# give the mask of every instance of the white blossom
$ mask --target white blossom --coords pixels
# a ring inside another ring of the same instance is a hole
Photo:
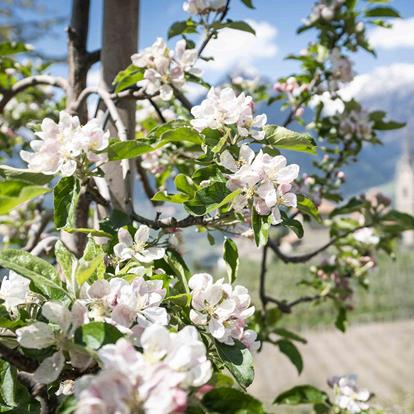
[[[264,135],[263,128],[266,124],[267,118],[265,114],[253,116],[253,102],[251,97],[242,93],[237,96],[232,88],[217,89],[211,88],[206,99],[202,101],[200,105],[194,106],[191,111],[194,118],[191,123],[194,128],[200,131],[206,128],[219,129],[233,125],[237,126],[238,134],[244,138],[250,136],[258,141],[264,139]]]
[[[129,231],[123,228],[119,229],[118,236],[119,243],[114,246],[114,252],[116,257],[123,261],[133,258],[142,263],[149,263],[155,260],[161,259],[165,254],[165,250],[166,249],[154,246],[149,246],[148,242],[150,229],[146,225],[141,225],[137,230],[133,239]]]
[[[26,303],[30,294],[29,284],[30,286],[30,280],[18,274],[11,270],[8,275],[3,278],[0,289],[0,299],[4,299],[4,304],[7,310],[10,311],[14,309],[19,305]]]
[[[333,82],[331,82],[333,88],[337,90],[337,82],[349,83],[353,80],[354,76],[353,68],[352,63],[346,56],[342,55],[339,48],[334,48],[330,53],[329,57],[331,64],[331,70],[332,74]]]
[[[153,95],[159,92],[161,99],[167,101],[173,97],[173,87],[178,88],[182,87],[185,82],[185,71],[198,76],[202,73],[194,68],[198,57],[196,49],[187,49],[187,42],[183,39],[178,41],[174,51],[170,50],[162,38],[157,38],[153,45],[144,49],[144,50],[131,56],[132,63],[139,68],[144,68],[144,79],[140,80],[137,85],[143,88],[148,95]]]
[[[360,110],[353,110],[349,112],[345,111],[341,114],[340,118],[339,129],[339,133],[346,139],[350,139],[354,136],[360,139],[364,140],[368,140],[372,139],[373,128],[374,122],[370,119],[370,115],[368,111],[362,109]]]
[[[211,373],[211,365],[206,356],[206,349],[194,327],[186,327],[176,333],[169,332],[166,328],[154,325],[146,329],[142,337],[142,345],[143,353],[139,353],[127,340],[122,338],[115,344],[106,345],[98,352],[103,368],[97,375],[84,377],[77,381],[75,393],[78,400],[78,406],[77,413],[88,414],[101,413],[128,413],[143,412],[147,414],[166,414],[180,412],[186,409],[188,388],[202,385],[209,380]]]
[[[226,4],[226,0],[188,0],[183,3],[183,10],[188,13],[192,15],[196,15],[205,14],[211,12],[216,12],[221,11],[225,8]]]
[[[82,295],[82,302],[86,305],[89,310],[89,317],[94,320],[114,323],[121,327],[130,328],[132,324],[136,324],[135,334],[139,335],[143,329],[153,324],[167,325],[169,320],[166,309],[160,306],[161,302],[165,298],[166,292],[163,288],[161,280],[150,280],[146,281],[143,277],[138,277],[129,283],[124,279],[115,277],[108,281],[104,280],[97,280],[90,286],[86,286]]]
[[[79,163],[82,162],[82,155],[90,162],[95,163],[99,161],[106,161],[106,156],[96,153],[106,149],[109,142],[109,131],[104,132],[96,119],[92,119],[83,127],[80,125],[78,117],[72,117],[67,112],[61,111],[59,115],[59,122],[56,124],[52,119],[46,118],[42,121],[41,127],[41,131],[36,133],[38,139],[30,141],[30,146],[33,152],[22,150],[20,153],[21,158],[27,162],[30,170],[43,173],[49,175],[53,175],[59,173],[64,176],[70,176],[74,174]]]
[[[205,326],[209,333],[219,341],[228,345],[233,345],[235,339],[241,341],[252,350],[257,349],[259,345],[253,332],[245,329],[248,318],[254,314],[255,306],[250,306],[251,298],[246,288],[238,285],[233,288],[230,284],[224,282],[224,278],[214,282],[212,276],[205,273],[193,275],[189,281],[189,285],[192,297],[190,316],[191,321],[196,325]]]
[[[246,145],[242,145],[240,149],[239,158],[237,162],[227,150],[221,154],[220,159],[222,165],[233,173],[228,178],[227,187],[230,191],[241,190],[241,193],[233,200],[233,208],[237,211],[241,211],[249,206],[250,200],[259,215],[267,215],[272,214],[272,219],[274,224],[280,223],[281,219],[279,206],[296,207],[297,203],[296,195],[291,190],[291,184],[297,177],[299,173],[299,166],[295,164],[287,165],[287,161],[285,157],[281,155],[273,157],[260,151],[256,156],[253,150]]]
[[[378,244],[380,240],[379,236],[377,235],[373,229],[368,227],[364,227],[356,231],[353,236],[358,242],[369,245],[373,245],[374,246]]]
[[[335,396],[334,402],[340,409],[348,411],[353,414],[357,414],[369,409],[368,401],[371,395],[368,390],[358,390],[356,383],[357,379],[355,375],[349,375],[351,376],[335,377],[330,380],[334,390]]]
[[[37,382],[47,384],[55,381],[59,376],[65,364],[65,358],[63,353],[64,347],[63,338],[68,339],[72,338],[76,328],[87,322],[86,310],[82,304],[78,301],[74,303],[71,310],[59,303],[50,301],[45,303],[42,307],[42,313],[45,318],[49,320],[49,324],[38,321],[30,325],[20,328],[16,330],[17,340],[22,347],[33,349],[42,349],[54,346],[58,348],[57,352],[42,361],[34,373],[34,378]],[[85,353],[77,351],[69,350],[72,366],[81,369],[87,368],[90,362],[89,356]]]

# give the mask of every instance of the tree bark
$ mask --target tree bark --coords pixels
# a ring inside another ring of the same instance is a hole
[[[109,91],[113,89],[113,81],[118,72],[124,69],[131,64],[130,56],[137,51],[138,39],[139,5],[139,0],[104,0],[104,9],[102,33],[102,84]],[[104,168],[106,180],[109,186],[112,204],[115,209],[119,209],[129,214],[132,210],[132,192],[133,188],[132,175],[133,164],[129,162],[122,165],[121,162],[115,161],[106,164]],[[121,100],[116,104],[121,118],[127,130],[127,139],[135,139],[135,120],[136,102],[127,100]],[[115,127],[112,122],[110,126],[111,136],[117,136]]]

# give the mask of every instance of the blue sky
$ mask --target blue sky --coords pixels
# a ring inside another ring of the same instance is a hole
[[[250,20],[257,29],[258,36],[255,40],[252,36],[240,32],[224,35],[226,43],[231,43],[230,48],[217,52],[213,47],[212,53],[219,53],[222,64],[218,61],[213,68],[206,67],[207,80],[213,81],[221,77],[223,72],[228,72],[237,64],[247,67],[253,67],[260,73],[274,79],[295,70],[296,62],[283,60],[287,54],[301,50],[313,36],[312,32],[296,35],[295,30],[302,20],[309,12],[314,0],[254,0],[255,10],[248,9],[238,0],[233,0],[229,17],[235,20],[245,19]],[[392,32],[376,33],[375,42],[378,49],[377,60],[365,52],[353,57],[358,74],[375,74],[377,69],[385,69],[397,64],[407,72],[412,72],[414,81],[414,0],[394,0],[391,4],[398,9],[407,21],[406,25],[398,28]],[[159,36],[165,37],[166,31],[172,22],[185,19],[186,15],[182,10],[182,0],[141,0],[140,36],[139,41],[141,47],[149,46]],[[89,46],[90,50],[99,48],[101,34],[102,0],[91,0],[92,6],[91,14]],[[66,47],[66,37],[63,26],[56,29],[54,34],[45,38],[33,46],[53,54],[61,54]],[[57,0],[53,2],[41,0],[54,13],[61,15],[69,15],[71,2],[67,0]],[[65,76],[66,70],[64,65],[51,67],[51,72]],[[399,77],[398,73],[393,75]]]

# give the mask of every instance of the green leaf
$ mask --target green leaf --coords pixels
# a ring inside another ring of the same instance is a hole
[[[304,404],[323,404],[328,401],[328,397],[326,393],[312,386],[308,385],[301,385],[293,388],[280,394],[273,402],[275,404],[297,405]]]
[[[21,275],[31,280],[34,288],[41,293],[50,299],[61,300],[66,296],[69,297],[69,295],[60,285],[59,277],[54,267],[44,260],[23,251],[11,249],[0,250],[0,266],[12,270]]]
[[[186,194],[169,194],[165,191],[158,191],[152,198],[153,201],[166,201],[174,203],[181,204],[189,200],[191,198]]]
[[[76,227],[76,211],[80,195],[81,186],[79,180],[72,176],[68,177],[63,177],[57,184],[54,189],[54,220],[57,230],[66,227]]]
[[[216,347],[219,355],[227,368],[242,387],[248,387],[253,382],[254,376],[253,358],[249,350],[240,342],[236,341],[234,345],[226,345],[216,341]]]
[[[72,234],[74,233],[78,233],[90,235],[96,237],[101,237],[112,238],[112,234],[109,233],[102,230],[99,230],[87,228],[73,228],[65,227],[65,232]]]
[[[77,281],[80,286],[86,281],[91,278],[94,280],[103,279],[106,269],[104,261],[104,253],[102,247],[97,244],[92,237],[90,237],[85,248],[82,258],[80,259],[78,267],[76,271],[76,277]]]
[[[407,123],[402,123],[395,121],[392,120],[386,121],[383,119],[386,117],[386,113],[383,111],[375,111],[370,113],[369,118],[370,116],[370,120],[374,122],[373,128],[376,130],[383,130],[381,131],[393,130],[402,128],[407,125],[405,124]]]
[[[252,226],[254,234],[256,244],[258,247],[266,245],[268,240],[270,227],[271,227],[271,216],[262,216],[257,213],[254,208],[252,211]]]
[[[312,137],[306,134],[295,132],[283,127],[275,125],[267,125],[264,129],[266,142],[270,145],[272,145],[278,148],[314,154],[316,154],[316,144]]]
[[[192,200],[185,203],[186,210],[191,214],[197,216],[201,216],[209,213],[231,202],[240,192],[240,189],[230,193],[224,182],[213,182],[213,183],[202,188],[196,192],[194,197]]]
[[[184,126],[177,128],[168,130],[162,133],[160,142],[156,144],[155,148],[157,149],[162,147],[169,143],[174,142],[185,142],[197,145],[200,145],[204,142],[199,132],[194,129],[189,127]]]
[[[144,78],[144,68],[139,68],[134,65],[130,65],[124,70],[118,73],[113,83],[116,85],[115,89],[115,93],[118,93],[132,86],[135,86],[138,82]]]
[[[29,51],[28,45],[22,42],[13,42],[7,41],[5,42],[1,42],[0,45],[0,56],[4,56],[14,54],[25,52]]]
[[[141,155],[156,150],[148,144],[145,144],[136,140],[121,141],[117,140],[112,140],[108,148],[108,159],[111,161],[117,160],[130,159],[135,158]]]
[[[181,307],[187,307],[190,305],[192,298],[191,294],[186,293],[182,293],[180,294],[166,297],[164,300],[166,302],[171,302]]]
[[[195,193],[197,189],[197,187],[194,183],[191,178],[184,174],[179,174],[175,177],[174,182],[177,189],[177,190],[188,195],[191,198],[193,198]]]
[[[225,238],[224,246],[223,258],[226,264],[228,277],[229,279],[229,283],[233,283],[236,279],[238,270],[239,262],[239,258],[237,246],[235,242],[231,239]]]
[[[225,28],[228,28],[243,31],[250,33],[254,35],[256,34],[256,32],[249,24],[244,21],[233,21],[229,20],[225,22],[216,22],[211,25],[212,28],[217,30]]]
[[[243,392],[233,388],[216,388],[205,394],[202,400],[203,405],[210,413],[229,414],[265,414],[265,412],[261,402],[249,395]]]
[[[178,253],[173,250],[167,250],[167,251],[163,259],[156,261],[157,267],[158,265],[165,270],[167,274],[174,274],[179,281],[177,284],[177,291],[181,293],[190,294],[190,290],[188,286],[188,281],[191,277],[191,273],[186,264],[182,258]],[[163,266],[164,263],[167,267]]]
[[[365,11],[365,16],[368,17],[394,17],[398,18],[401,17],[399,13],[396,9],[389,7],[376,7]]]
[[[253,9],[255,8],[253,4],[252,0],[241,0],[248,8]]]
[[[318,223],[321,223],[321,220],[320,215],[316,206],[312,200],[303,196],[303,195],[298,194],[300,195],[297,195],[297,206],[298,210],[302,212],[302,213],[310,216],[315,219]]]
[[[302,238],[304,234],[304,230],[301,222],[295,219],[289,217],[286,213],[282,211],[281,213],[282,219],[282,225],[283,225],[290,228],[295,233],[298,238]]]
[[[343,206],[336,208],[330,213],[330,217],[333,217],[338,215],[349,214],[354,212],[359,211],[366,206],[367,206],[367,201],[353,197]]]
[[[414,217],[406,213],[401,212],[396,210],[391,210],[387,213],[381,217],[381,221],[386,225],[385,230],[389,230],[391,225],[396,231],[414,230]]]
[[[304,338],[300,336],[295,333],[288,330],[284,328],[277,328],[273,330],[274,333],[282,337],[296,341],[306,344],[307,342],[308,341]]]
[[[30,184],[39,185],[43,185],[47,184],[54,178],[53,175],[47,175],[40,173],[31,171],[27,169],[20,169],[8,166],[9,165],[0,165],[0,176],[9,180],[15,180],[23,182]]]
[[[338,311],[337,317],[335,321],[335,324],[336,328],[342,332],[345,332],[347,327],[347,312],[346,308],[342,307],[340,307]]]
[[[76,259],[74,255],[68,250],[61,240],[58,240],[55,245],[55,254],[57,261],[61,268],[66,278],[66,280],[70,282],[72,273],[73,265]]]
[[[15,208],[24,203],[28,201],[46,193],[51,190],[43,186],[35,185],[31,185],[23,181],[16,181],[6,181],[0,182],[0,215],[6,215]]]
[[[123,336],[123,335],[114,325],[103,322],[91,322],[80,327],[75,331],[75,335],[74,337],[75,343],[86,347],[93,350],[97,350],[104,345],[109,344],[114,344],[117,340]]]
[[[282,340],[277,341],[277,345],[282,353],[286,355],[296,368],[299,374],[302,372],[303,368],[303,360],[301,355],[299,351],[295,345],[290,341],[286,339],[282,339]]]
[[[188,34],[197,33],[197,24],[191,19],[189,19],[185,21],[180,21],[173,23],[170,27],[168,31],[168,39],[170,39],[178,35],[184,34]]]

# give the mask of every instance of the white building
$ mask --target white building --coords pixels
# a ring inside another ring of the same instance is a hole
[[[395,185],[395,208],[399,211],[414,215],[414,167],[412,155],[411,140],[407,131],[405,136],[402,154],[396,168]],[[414,245],[414,231],[408,231],[403,233],[402,238],[404,244],[410,246]]]

